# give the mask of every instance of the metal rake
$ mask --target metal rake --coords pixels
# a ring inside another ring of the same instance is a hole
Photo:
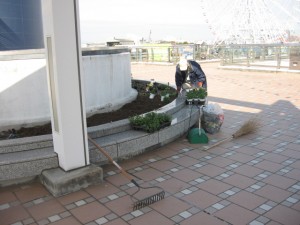
[[[133,210],[137,210],[147,206],[163,199],[165,195],[165,191],[161,188],[157,186],[147,187],[143,187],[140,185],[135,181],[133,176],[128,173],[116,162],[113,159],[106,151],[97,144],[97,142],[92,139],[88,136],[89,141],[95,145],[100,151],[102,153],[103,153],[112,164],[117,167],[124,176],[131,181],[131,183],[135,185],[135,186],[139,189],[132,194],[129,194],[133,202]],[[136,197],[137,193],[141,191],[141,189],[147,190],[151,189],[155,189],[159,190],[159,191],[144,198],[140,199]]]

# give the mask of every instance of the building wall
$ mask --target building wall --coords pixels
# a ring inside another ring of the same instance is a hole
[[[44,47],[43,38],[42,18],[41,9],[41,0],[0,0],[0,51],[7,50],[35,49],[39,49]]]

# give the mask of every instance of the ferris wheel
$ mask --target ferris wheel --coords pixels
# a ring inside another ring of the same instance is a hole
[[[201,0],[201,6],[204,18],[215,39],[214,44],[222,43],[229,44],[275,43],[284,42],[287,40],[289,32],[294,30],[299,25],[300,6],[300,0],[224,0],[220,1],[216,0]]]

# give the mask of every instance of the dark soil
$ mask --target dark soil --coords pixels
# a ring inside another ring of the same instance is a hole
[[[112,122],[128,118],[133,116],[138,115],[152,111],[158,109],[172,101],[176,98],[176,93],[174,89],[171,90],[173,94],[170,97],[169,101],[161,102],[160,95],[156,95],[153,100],[149,98],[149,94],[145,92],[146,83],[142,82],[133,81],[133,88],[137,89],[138,93],[137,99],[130,103],[126,104],[118,110],[112,112],[106,113],[96,114],[88,118],[87,119],[87,126],[90,127]],[[16,137],[25,137],[41,135],[50,134],[52,133],[51,127],[51,123],[40,126],[30,127],[26,128],[22,127],[21,129],[14,131]],[[12,131],[8,131],[10,132],[5,132],[6,139]]]

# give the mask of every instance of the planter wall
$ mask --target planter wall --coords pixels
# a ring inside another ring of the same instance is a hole
[[[47,79],[45,64],[44,50],[28,50],[26,51],[16,51],[0,52],[0,106],[0,131],[13,128],[17,129],[23,126],[32,126],[38,124],[43,124],[50,121],[50,112]],[[105,112],[115,110],[136,98],[137,94],[136,90],[131,88],[131,77],[130,56],[127,48],[117,49],[106,48],[101,50],[83,50],[83,62],[84,88],[86,100],[86,108],[88,116],[100,112]]]
[[[195,108],[191,111],[190,107],[184,104],[185,99],[177,99],[155,112],[162,113],[166,113],[172,115],[172,120],[171,125],[151,134],[141,131],[132,130],[128,119],[123,120],[88,128],[89,135],[116,160],[126,159],[139,154],[145,151],[152,150],[171,142],[186,133],[190,127],[198,121],[199,117],[199,111]],[[38,176],[43,170],[58,167],[58,158],[53,148],[52,135],[38,136],[0,141],[0,186],[20,182],[18,179],[23,178],[28,178]],[[90,155],[90,163],[103,164],[108,163],[107,159],[91,144],[89,145]]]

